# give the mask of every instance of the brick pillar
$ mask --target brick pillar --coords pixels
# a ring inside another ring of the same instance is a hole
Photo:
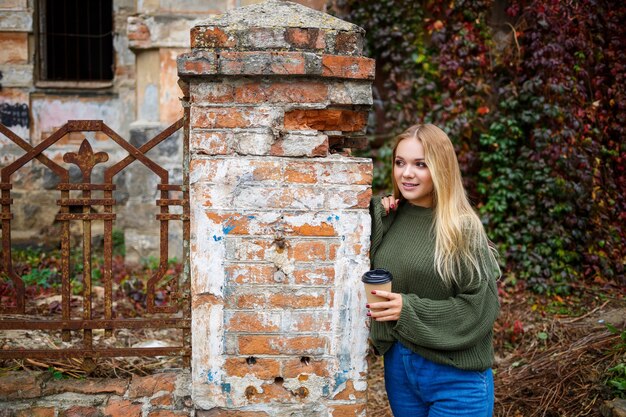
[[[192,361],[193,398],[201,416],[365,416],[367,330],[361,274],[368,269],[370,222],[367,206],[371,195],[372,166],[369,159],[353,158],[345,148],[363,143],[375,62],[362,56],[363,29],[301,5],[274,0],[237,9],[192,28],[192,52],[178,57],[178,72],[189,92],[191,239],[192,321],[193,352]]]

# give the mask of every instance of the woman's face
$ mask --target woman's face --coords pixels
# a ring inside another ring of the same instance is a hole
[[[433,182],[429,168],[426,165],[424,157],[424,151],[421,140],[411,138],[402,140],[398,145],[396,149],[396,153],[394,162],[393,175],[397,185],[403,197],[412,204],[424,207],[432,207],[432,202]]]

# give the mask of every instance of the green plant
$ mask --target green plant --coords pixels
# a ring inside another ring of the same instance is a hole
[[[125,238],[124,231],[119,229],[113,229],[112,233],[112,237],[113,255],[125,256],[126,252],[125,243]]]
[[[365,155],[375,159],[374,192],[389,192],[389,151],[393,136],[414,123],[434,122],[448,133],[456,148],[468,194],[479,211],[491,239],[495,242],[502,257],[505,277],[513,275],[538,293],[563,296],[573,293],[572,282],[625,282],[626,234],[626,143],[622,139],[626,134],[626,56],[621,40],[626,38],[626,5],[603,0],[568,2],[515,0],[508,2],[505,16],[498,19],[492,15],[497,5],[491,0],[461,0],[453,2],[390,0],[367,2],[344,0],[342,17],[366,29],[365,52],[377,60],[375,95],[377,99],[375,124],[369,128],[370,148]]]
[[[608,331],[612,333],[612,334],[619,335],[620,337],[620,342],[613,347],[614,350],[625,351],[626,351],[626,328],[621,330],[609,323],[606,323],[605,326],[607,327]]]
[[[626,362],[621,362],[615,366],[608,369],[608,378],[606,384],[613,389],[615,395],[621,398],[626,398]]]
[[[68,376],[61,371],[53,367],[49,367],[47,370],[51,375],[51,377],[55,380],[69,379],[68,378]]]
[[[26,286],[34,285],[39,286],[44,288],[48,288],[59,285],[61,281],[60,274],[54,269],[43,268],[41,269],[33,269],[28,273],[22,276],[22,280]]]
[[[606,383],[614,392],[614,394],[620,398],[626,398],[626,362],[622,361],[607,370],[607,376]],[[619,341],[611,348],[612,352],[618,352],[616,353],[626,354],[626,328],[620,330],[610,323],[606,323],[607,330],[614,335],[619,335]]]
[[[143,258],[142,260],[142,264],[144,268],[145,269],[152,270],[156,270],[159,268],[159,264],[160,262],[158,257],[152,256],[148,256],[147,258]]]

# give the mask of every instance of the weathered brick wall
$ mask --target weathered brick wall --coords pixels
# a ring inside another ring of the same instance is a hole
[[[354,25],[291,3],[271,0],[263,4],[237,9],[196,26],[191,32],[192,52],[178,57],[179,74],[189,88],[190,136],[192,323],[193,347],[192,370],[193,398],[200,415],[301,416],[352,416],[365,414],[367,332],[360,276],[368,267],[370,221],[367,209],[371,193],[371,160],[348,157],[346,152],[333,153],[330,145],[340,138],[363,135],[371,99],[371,83],[374,73],[373,61],[361,56],[363,31]]]
[[[11,372],[0,376],[0,417],[193,417],[195,413],[191,397],[190,373],[179,369],[167,372],[141,377],[106,379],[87,379],[83,380],[69,379],[55,380],[50,372]]]

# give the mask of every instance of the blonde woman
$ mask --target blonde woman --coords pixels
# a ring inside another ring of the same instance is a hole
[[[467,200],[453,146],[447,135],[435,125],[414,125],[398,137],[393,152],[393,196],[372,199],[370,210],[372,218],[371,255],[372,268],[388,269],[393,275],[392,292],[378,291],[372,292],[388,300],[367,305],[371,319],[371,339],[377,351],[384,356],[386,389],[394,417],[492,416],[494,403],[492,365],[493,358],[492,329],[499,310],[496,281],[500,273],[495,252],[486,235],[480,220]]]

